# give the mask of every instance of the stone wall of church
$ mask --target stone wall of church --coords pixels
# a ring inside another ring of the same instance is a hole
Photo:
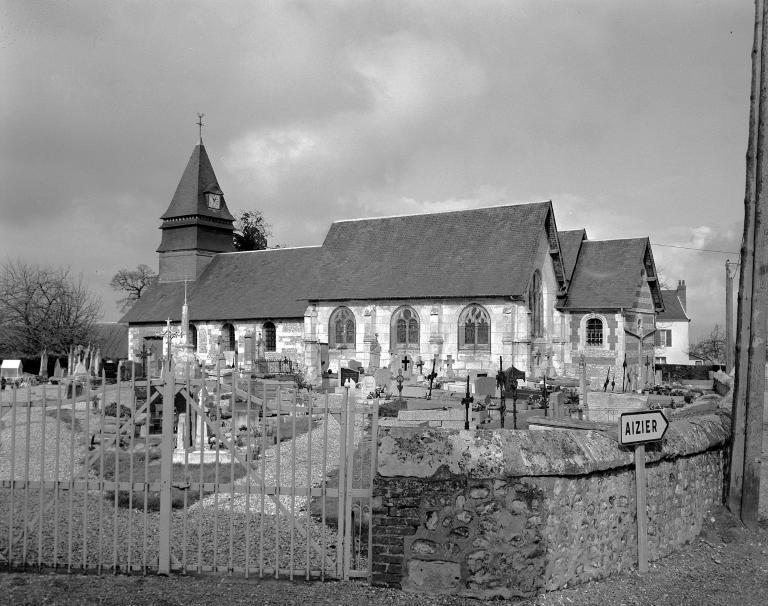
[[[633,307],[625,310],[598,310],[591,312],[568,312],[568,350],[564,372],[567,376],[577,376],[580,357],[583,353],[585,358],[588,381],[595,387],[601,387],[607,376],[623,377],[623,363],[626,358],[629,377],[643,384],[650,379],[652,371],[648,364],[653,362],[654,348],[655,310],[648,282],[644,280],[638,286]],[[604,343],[602,347],[586,346],[586,322],[591,318],[598,318],[603,321],[604,335]],[[639,347],[638,326],[643,337],[641,347]]]
[[[259,319],[243,321],[231,321],[235,331],[235,337],[239,366],[257,357],[262,356],[268,359],[281,359],[286,358],[300,362],[303,351],[303,319]],[[202,361],[213,362],[219,350],[219,341],[227,338],[222,331],[226,323],[218,321],[213,322],[193,322],[198,331],[198,340],[197,357]],[[274,351],[266,351],[263,341],[264,333],[264,323],[270,321],[275,325],[276,333],[276,346]]]
[[[263,338],[263,325],[268,320],[230,321],[234,327],[238,362],[240,366],[260,355],[268,359],[288,359],[301,362],[303,351],[303,320],[298,319],[269,319],[274,323],[276,330],[276,346],[275,351],[258,350],[259,340]],[[225,341],[228,337],[223,334],[224,322],[218,321],[196,322],[189,323],[197,329],[197,347],[194,353],[201,364],[215,364],[218,354],[228,349],[227,344],[220,346],[220,340]],[[163,336],[166,330],[166,324],[129,326],[129,360],[139,360],[142,346],[145,342],[145,338],[149,338],[159,353],[154,353],[155,357],[166,354],[166,346]],[[182,343],[180,323],[171,323],[172,347],[179,347]]]
[[[531,339],[531,316],[527,299],[514,301],[507,297],[492,297],[437,299],[325,301],[309,307],[305,322],[304,334],[307,343],[317,343],[318,350],[329,344],[330,319],[336,308],[348,307],[354,315],[356,326],[354,347],[338,348],[328,347],[327,367],[337,372],[353,359],[365,367],[369,367],[371,346],[375,338],[381,347],[379,366],[398,365],[405,355],[415,361],[421,358],[427,369],[431,369],[431,360],[436,356],[438,372],[476,370],[497,372],[500,356],[504,368],[513,365],[532,377],[541,376],[549,368],[549,375],[563,372],[567,347],[567,326],[565,314],[556,310],[558,285],[546,235],[543,231],[534,262],[541,275],[543,302],[543,336]],[[490,348],[482,350],[459,349],[459,316],[469,304],[478,304],[484,307],[490,317]],[[404,348],[395,343],[392,325],[393,317],[406,304],[419,316],[419,344]],[[317,355],[309,353],[305,356],[306,365],[316,367]]]

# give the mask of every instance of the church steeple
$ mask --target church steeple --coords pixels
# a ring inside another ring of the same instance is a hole
[[[168,208],[162,216],[162,239],[157,251],[159,255],[159,278],[161,282],[192,280],[197,278],[216,253],[233,251],[234,218],[228,208],[202,141],[195,146]]]

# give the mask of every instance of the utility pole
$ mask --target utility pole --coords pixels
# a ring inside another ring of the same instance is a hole
[[[733,284],[734,274],[733,269],[740,264],[736,263],[731,263],[729,259],[725,261],[726,285],[725,291],[726,293],[726,372],[730,373],[734,365],[733,307]]]
[[[750,104],[750,117],[746,164],[745,211],[742,243],[737,323],[736,360],[732,412],[732,437],[730,457],[730,474],[726,504],[733,513],[738,514],[744,524],[753,528],[757,525],[758,515],[766,350],[766,305],[768,301],[768,250],[768,142],[766,138],[768,131],[768,46],[763,35],[768,17],[765,0],[756,0]]]

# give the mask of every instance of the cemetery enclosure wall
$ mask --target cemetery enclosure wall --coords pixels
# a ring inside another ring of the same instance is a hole
[[[456,594],[480,598],[526,596],[610,575],[637,564],[636,494],[632,451],[619,447],[615,440],[596,432],[556,431],[465,431],[418,428],[387,428],[380,431],[377,475],[374,481],[374,542],[373,579],[376,584],[397,586],[411,592]],[[649,559],[656,560],[695,537],[709,508],[720,502],[725,446],[731,423],[727,416],[711,415],[673,422],[661,447],[647,447]]]

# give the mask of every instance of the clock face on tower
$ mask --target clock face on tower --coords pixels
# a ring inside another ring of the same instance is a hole
[[[219,210],[221,207],[221,197],[219,194],[215,194],[209,193],[207,196],[207,204],[210,209]]]

